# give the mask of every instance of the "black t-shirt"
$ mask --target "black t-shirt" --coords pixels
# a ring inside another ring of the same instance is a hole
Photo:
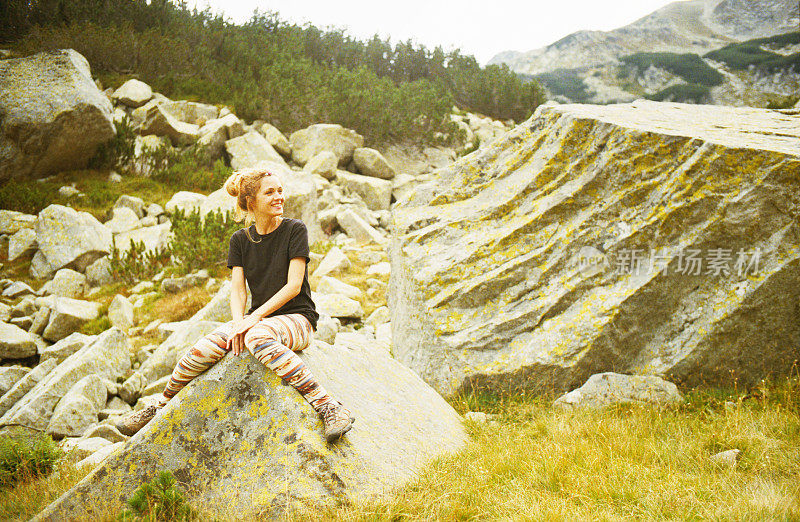
[[[311,294],[308,278],[309,247],[307,229],[302,221],[284,217],[277,229],[265,235],[258,234],[254,224],[249,227],[250,236],[253,240],[248,239],[244,228],[235,232],[230,239],[227,264],[229,268],[241,265],[244,269],[244,274],[252,296],[252,305],[246,314],[250,314],[275,294],[287,283],[290,259],[303,256],[307,262],[300,293],[269,316],[299,313],[305,316],[315,330],[318,317]]]

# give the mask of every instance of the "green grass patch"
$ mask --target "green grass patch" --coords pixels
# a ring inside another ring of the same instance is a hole
[[[176,487],[176,480],[170,471],[161,471],[158,476],[151,481],[140,486],[132,495],[127,502],[130,508],[122,512],[119,517],[119,521],[172,521],[176,522],[198,520],[202,519],[197,512],[187,503],[183,493]]]
[[[666,70],[684,79],[687,83],[701,85],[709,87],[719,85],[724,82],[724,76],[704,62],[699,55],[691,53],[681,54],[665,52],[642,52],[622,57],[620,60],[629,67],[641,72],[652,66]]]
[[[9,436],[0,436],[0,488],[6,488],[14,485],[22,481],[29,480],[44,476],[51,472],[56,462],[63,456],[63,452],[56,445],[50,436],[45,434],[29,435],[16,434]]]

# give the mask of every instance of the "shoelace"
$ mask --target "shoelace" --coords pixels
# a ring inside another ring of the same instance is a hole
[[[326,423],[329,423],[337,420],[337,414],[339,411],[339,406],[334,403],[329,403],[321,406],[321,411],[323,418]]]

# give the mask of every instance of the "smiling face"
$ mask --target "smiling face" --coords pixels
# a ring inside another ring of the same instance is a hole
[[[250,200],[250,208],[256,216],[261,216],[267,218],[276,218],[282,216],[284,200],[282,185],[276,176],[270,175],[262,178],[260,187],[254,199]]]

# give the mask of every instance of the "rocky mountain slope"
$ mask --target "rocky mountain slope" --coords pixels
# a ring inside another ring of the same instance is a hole
[[[639,53],[671,53],[685,60],[693,60],[731,44],[796,31],[800,25],[800,14],[797,3],[789,0],[764,0],[744,2],[737,0],[693,0],[672,3],[629,25],[612,31],[579,31],[545,47],[527,52],[503,52],[494,57],[490,63],[505,63],[518,73],[534,77],[544,84],[552,98],[564,102],[606,103],[630,101],[640,97],[656,96],[657,100],[689,101],[722,104],[763,106],[782,103],[786,97],[798,91],[799,71],[786,67],[768,74],[749,71],[734,71],[725,64],[706,59],[708,66],[717,70],[724,78],[716,92],[707,93],[702,89],[689,92],[661,92],[674,85],[697,83],[690,79],[680,78],[660,66],[634,71],[627,67],[626,58]],[[767,46],[766,51],[783,55],[798,53],[797,44]]]

